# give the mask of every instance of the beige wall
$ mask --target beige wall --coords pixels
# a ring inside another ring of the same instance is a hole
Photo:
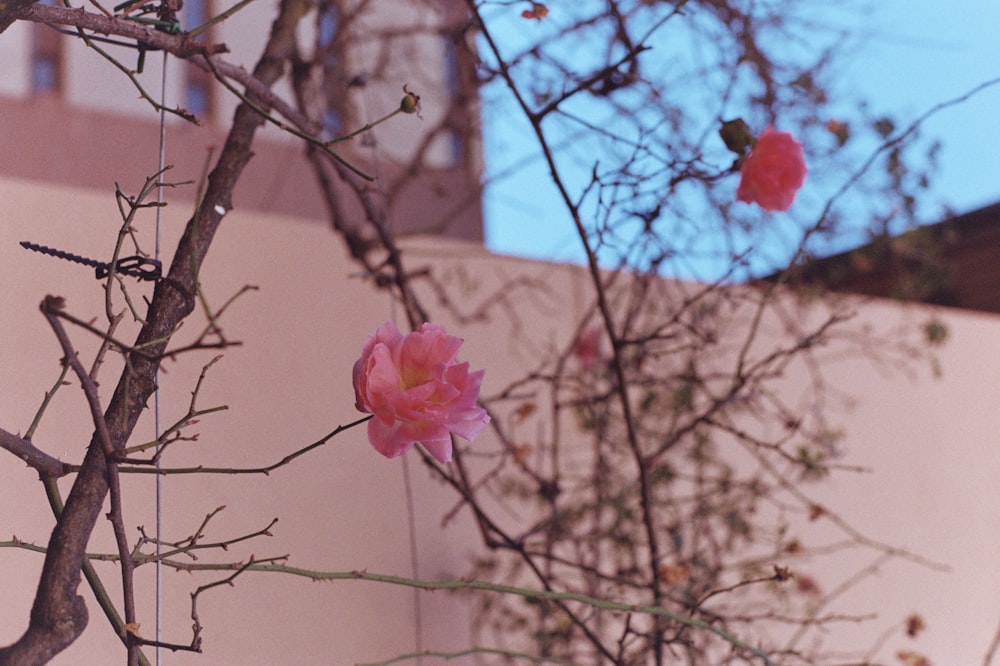
[[[0,62],[4,62],[4,72],[0,79],[0,95],[20,97],[27,95],[31,84],[30,75],[30,32],[31,26],[22,22],[15,22],[4,33],[4,38],[0,40]]]
[[[876,615],[876,621],[845,624],[831,636],[831,649],[856,650],[873,643],[885,628],[918,611],[927,619],[928,633],[915,642],[895,637],[884,646],[882,661],[894,664],[894,650],[912,647],[939,664],[980,664],[998,620],[1000,525],[997,515],[1000,456],[996,456],[1000,369],[1000,319],[945,310],[935,312],[951,330],[948,345],[934,352],[943,374],[936,379],[924,357],[879,366],[860,356],[842,357],[837,343],[823,350],[834,420],[846,430],[844,463],[868,469],[806,489],[873,539],[902,547],[952,569],[947,574],[902,559],[884,563],[873,577],[826,610]],[[197,443],[178,444],[166,463],[251,466],[269,463],[355,418],[349,372],[366,334],[397,311],[363,282],[331,233],[321,224],[243,212],[237,207],[223,225],[204,272],[205,291],[216,306],[246,283],[260,287],[237,302],[222,320],[228,337],[243,342],[210,370],[198,404],[205,407],[226,403],[230,410],[203,418]],[[187,537],[210,509],[228,507],[209,527],[208,539],[229,538],[279,519],[270,537],[232,548],[228,557],[290,555],[289,564],[308,568],[409,574],[411,567],[403,486],[403,464],[413,476],[421,575],[431,579],[461,577],[480,548],[466,512],[443,527],[440,518],[456,505],[453,495],[430,478],[415,456],[387,462],[371,450],[361,430],[354,430],[267,477],[175,477],[165,482],[165,526],[168,539]],[[70,311],[84,318],[103,317],[103,296],[89,269],[25,251],[16,242],[27,239],[98,258],[110,252],[117,216],[111,194],[42,185],[3,178],[4,225],[0,225],[0,387],[0,426],[23,431],[58,372],[59,350],[36,307],[45,294],[65,295]],[[207,595],[201,608],[206,655],[165,655],[166,664],[352,663],[382,659],[413,649],[414,618],[411,591],[361,582],[318,583],[257,573]],[[540,349],[567,344],[573,317],[584,311],[586,291],[577,268],[488,256],[481,248],[431,240],[409,244],[412,266],[431,265],[463,298],[456,303],[467,316],[485,303],[513,305],[506,315],[456,328],[466,340],[461,357],[487,370],[484,393],[494,392],[528,366]],[[52,521],[33,473],[6,455],[0,459],[0,541],[11,537],[44,545]],[[41,560],[38,554],[0,548],[0,643],[15,639],[24,628]],[[61,389],[34,441],[65,460],[78,459],[91,435],[80,391],[75,384]],[[423,594],[424,648],[452,651],[470,646],[468,598],[440,593]],[[858,304],[859,318],[847,331],[881,333],[920,326],[933,312],[881,303]],[[200,366],[215,354],[205,352],[167,365],[163,379],[165,423],[185,408]],[[188,640],[187,594],[211,576],[166,572],[166,640]],[[84,637],[55,661],[59,664],[104,664],[117,654],[114,640],[89,601],[93,618]],[[875,559],[854,553],[822,563],[794,563],[830,590]],[[127,525],[153,527],[152,479],[129,479]],[[518,301],[517,289],[500,288],[521,278],[544,284],[555,299]],[[816,543],[839,538],[822,523],[801,522],[802,535]],[[167,209],[165,247],[179,232],[186,210]],[[93,550],[110,550],[109,527],[99,523]],[[72,332],[86,360],[95,345],[79,329]],[[152,609],[147,597],[140,611],[144,634],[152,632]],[[110,361],[103,374],[105,398],[117,371]],[[801,391],[803,376],[792,372],[786,390]],[[186,341],[199,326],[189,321],[179,338]],[[473,447],[492,448],[487,433]],[[152,437],[152,425],[144,424],[141,437]],[[147,239],[151,220],[138,223]],[[113,567],[98,565],[114,581]]]
[[[934,354],[943,374],[936,379],[930,363],[923,361],[876,367],[862,358],[827,365],[829,383],[845,396],[846,463],[860,466],[869,471],[858,475],[843,475],[817,488],[817,496],[871,538],[903,548],[951,568],[947,573],[899,560],[880,566],[872,583],[855,589],[843,600],[843,606],[878,613],[878,621],[887,624],[902,620],[910,612],[920,612],[928,623],[928,632],[912,645],[938,664],[981,664],[1000,621],[1000,483],[1000,319],[992,315],[914,307],[904,310],[880,303],[864,308],[858,325],[871,324],[887,331],[895,320],[921,326],[932,312],[949,326],[948,343]],[[846,636],[859,636],[858,645],[869,644],[878,634],[874,626],[847,630]],[[888,647],[907,647],[909,642],[897,640]]]

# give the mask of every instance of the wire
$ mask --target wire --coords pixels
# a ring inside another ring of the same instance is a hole
[[[408,517],[409,541],[412,577],[419,580],[420,578],[414,496],[413,495],[408,458],[407,456],[402,456],[402,467]],[[413,596],[415,620],[414,624],[415,636],[415,647],[418,654],[423,652],[423,638],[421,592],[418,588],[414,588]],[[422,659],[418,658],[418,665],[422,663]]]
[[[164,194],[163,189],[163,171],[166,165],[166,108],[165,103],[168,53],[164,51],[163,56],[161,80],[159,140],[158,153],[158,172],[157,203],[155,217],[155,260],[161,261],[161,226]],[[162,625],[162,570],[161,553],[162,535],[163,475],[158,472],[155,477],[156,540],[155,591],[155,638],[157,642],[155,650],[155,664],[161,666],[161,650],[160,646]],[[160,453],[161,421],[161,396],[159,367],[155,376],[156,387],[154,394],[154,413],[156,445],[156,466],[157,472],[161,469]]]
[[[411,564],[411,577],[420,580],[420,575],[415,508],[408,458],[404,455],[401,460],[408,521],[408,536]],[[382,154],[377,140],[373,140],[366,144],[370,151],[378,194],[386,214],[385,222],[390,231],[394,230],[394,217],[388,214],[388,198],[382,186]],[[421,591],[415,587],[413,591],[413,602],[415,641],[415,652],[419,654],[423,652],[423,611]],[[359,97],[361,118],[373,116],[369,111],[372,106],[370,89],[366,87]],[[399,303],[393,292],[389,292],[394,296],[390,300],[390,317],[392,321],[397,322]],[[417,656],[417,666],[423,665],[423,658]],[[374,129],[369,131],[374,139]]]

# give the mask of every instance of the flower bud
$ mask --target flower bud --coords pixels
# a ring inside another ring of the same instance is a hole
[[[850,137],[850,129],[848,125],[836,119],[830,118],[826,124],[826,128],[837,140],[839,146],[844,146]]]
[[[740,155],[744,154],[746,150],[754,144],[755,140],[753,135],[745,121],[741,117],[733,120],[723,122],[719,132],[720,136],[729,150]]]
[[[414,93],[410,92],[404,84],[403,90],[405,94],[400,103],[400,110],[405,113],[412,114],[419,112],[420,108],[420,97]]]

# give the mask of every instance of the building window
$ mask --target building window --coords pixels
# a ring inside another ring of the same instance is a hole
[[[339,8],[330,1],[320,2],[317,17],[317,44],[320,49],[324,50],[324,55],[323,62],[324,66],[329,66],[336,60],[332,51],[330,50],[337,36],[339,21]]]
[[[62,88],[63,66],[63,44],[62,35],[56,30],[45,24],[37,23],[32,26],[31,41],[31,78],[32,88],[35,93],[52,93],[57,92]],[[49,0],[43,0],[48,4],[54,4]]]
[[[183,106],[186,110],[203,119],[209,119],[214,110],[214,79],[210,73],[186,61],[184,68],[184,97]],[[183,7],[183,25],[185,29],[190,30],[201,26],[211,18],[212,7],[211,0],[185,0]],[[213,30],[210,28],[198,36],[198,41],[211,41]]]
[[[59,69],[58,62],[53,58],[45,56],[35,56],[32,60],[32,86],[34,91],[39,92],[56,91],[59,87]]]
[[[189,112],[200,118],[206,117],[212,111],[211,98],[211,87],[205,84],[205,82],[189,77],[185,91],[185,109]]]
[[[324,133],[331,138],[339,135],[343,128],[343,121],[344,85],[342,67],[343,59],[340,52],[341,44],[339,40],[340,20],[340,8],[335,0],[321,0],[318,7],[316,30],[316,60],[322,68],[323,78],[322,120]]]

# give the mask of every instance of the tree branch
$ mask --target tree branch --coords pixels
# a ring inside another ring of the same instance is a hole
[[[157,283],[146,320],[133,347],[144,351],[131,353],[103,419],[113,451],[122,451],[155,387],[158,363],[179,323],[193,311],[198,272],[224,215],[233,208],[232,191],[252,155],[251,146],[256,131],[264,120],[246,104],[238,106],[226,144],[212,173],[202,203],[186,227],[167,276]],[[50,541],[27,631],[16,643],[0,650],[0,666],[42,665],[74,642],[87,625],[88,613],[82,598],[77,593],[86,546],[108,492],[106,456],[99,437],[95,434]],[[293,52],[295,29],[308,6],[308,0],[283,0],[263,54],[252,75],[268,89],[281,76],[285,59]],[[138,29],[150,43],[166,38],[165,44],[178,45],[183,38],[151,35],[155,30]],[[39,8],[32,8],[25,13],[31,16]],[[257,105],[267,105],[258,98]]]
[[[113,35],[136,40],[137,44],[141,44],[152,49],[164,50],[178,57],[187,59],[196,54],[211,55],[228,52],[228,48],[223,44],[207,44],[196,41],[185,33],[171,34],[158,30],[153,26],[124,18],[86,11],[82,8],[75,9],[39,3],[25,7],[13,13],[16,19],[60,25],[66,25],[94,32],[106,36]]]
[[[22,460],[29,466],[35,469],[41,477],[57,478],[65,475],[68,471],[62,462],[39,449],[29,441],[0,428],[0,448],[5,449]]]
[[[16,19],[20,18],[20,14],[27,8],[29,8],[37,0],[0,0],[0,33],[4,32]]]

